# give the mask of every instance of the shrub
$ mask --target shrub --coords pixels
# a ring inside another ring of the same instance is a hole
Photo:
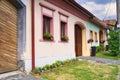
[[[70,63],[69,62],[69,59],[68,59],[63,62],[66,64]]]
[[[42,72],[42,68],[40,66],[39,71]]]
[[[62,66],[65,64],[62,60],[61,63]]]
[[[100,44],[100,51],[104,51],[105,49],[104,45],[102,44]]]
[[[45,67],[47,70],[50,70],[50,65],[48,64],[46,64]]]
[[[110,51],[110,55],[114,56],[118,56],[120,54],[119,45],[120,45],[119,41],[119,37],[120,31],[117,31],[111,30],[109,34],[110,38],[108,41]]]
[[[47,69],[44,67],[42,67],[42,72],[46,71]]]
[[[61,66],[61,61],[56,61],[55,63],[57,67]]]
[[[100,52],[105,50],[105,48],[103,44],[99,44],[101,45],[96,47],[96,52]]]
[[[75,62],[79,60],[77,58],[73,58],[72,60],[71,58],[72,62]]]
[[[51,66],[51,68],[56,68],[57,66],[54,62]]]
[[[99,45],[98,47],[97,45],[96,50],[97,53],[101,51],[101,49]]]
[[[33,71],[33,73],[37,74],[40,73],[40,69],[39,68],[35,68]]]

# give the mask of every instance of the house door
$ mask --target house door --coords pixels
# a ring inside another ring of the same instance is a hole
[[[75,48],[76,56],[82,56],[82,30],[79,25],[75,25]]]
[[[14,70],[18,69],[17,68],[17,9],[9,2],[8,1],[10,0],[0,0],[0,73],[6,72]]]

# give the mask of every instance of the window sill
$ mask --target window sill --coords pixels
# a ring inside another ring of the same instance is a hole
[[[56,41],[52,40],[41,39],[38,41],[43,42],[54,42]]]
[[[70,41],[65,41],[60,40],[60,41],[57,42],[61,43],[68,43]]]

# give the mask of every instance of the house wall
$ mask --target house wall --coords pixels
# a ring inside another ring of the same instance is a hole
[[[87,28],[87,33],[86,37],[87,35],[87,40],[90,39],[90,30],[93,31],[93,38],[94,42],[92,43],[93,44],[89,43],[90,46],[99,46],[99,29],[100,31],[99,27],[89,22],[86,22]],[[95,32],[97,32],[97,38],[98,42],[95,42]]]
[[[46,64],[52,64],[54,61],[59,60],[63,60],[73,58],[75,57],[75,48],[74,29],[76,22],[78,22],[83,23],[79,25],[85,28],[83,29],[82,30],[82,56],[90,56],[90,44],[87,43],[87,42],[89,35],[88,31],[91,29],[94,31],[100,32],[97,30],[99,30],[96,26],[90,23],[85,23],[87,22],[83,20],[78,17],[73,15],[66,11],[43,0],[35,0],[35,66],[37,67],[44,66]],[[45,4],[46,5],[56,10],[52,13],[54,13],[53,22],[54,41],[46,41],[42,40],[42,20],[41,5],[40,7],[39,3]],[[31,69],[31,48],[32,50],[31,45],[31,0],[26,0],[26,52],[24,53],[25,69],[25,70],[30,71]],[[59,12],[61,12],[69,16],[68,19],[68,33],[69,41],[67,42],[61,42],[60,39],[60,25]],[[97,44],[96,44],[94,45],[99,45]]]

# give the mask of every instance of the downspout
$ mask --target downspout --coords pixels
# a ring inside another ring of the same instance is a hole
[[[31,37],[32,49],[31,48],[32,52],[31,50],[32,54],[32,70],[35,69],[35,44],[34,40],[35,42],[34,31],[34,0],[31,0],[31,26],[32,24],[31,31]]]

